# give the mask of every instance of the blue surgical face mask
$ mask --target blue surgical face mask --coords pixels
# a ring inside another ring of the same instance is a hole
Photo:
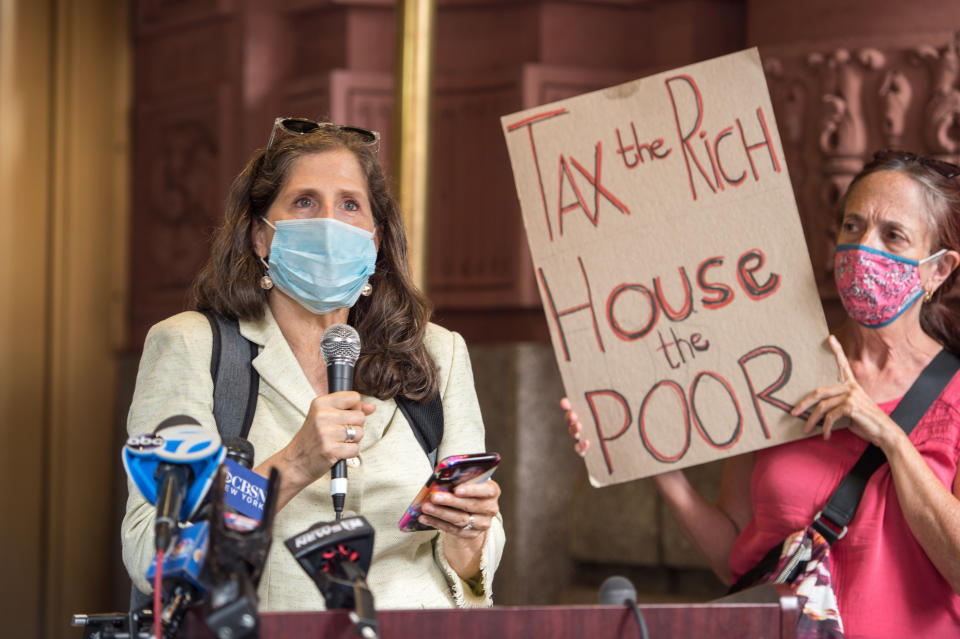
[[[265,222],[274,229],[268,268],[275,286],[315,314],[325,314],[337,309],[353,307],[364,285],[375,270],[377,252],[373,239],[373,233],[334,219],[316,218],[277,221],[275,226],[264,218]]]

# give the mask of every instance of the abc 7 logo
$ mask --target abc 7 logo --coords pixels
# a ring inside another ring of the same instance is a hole
[[[219,435],[196,425],[179,425],[165,428],[155,435],[164,440],[164,444],[157,452],[158,456],[169,461],[190,461],[204,458],[213,454],[221,447],[221,441]]]

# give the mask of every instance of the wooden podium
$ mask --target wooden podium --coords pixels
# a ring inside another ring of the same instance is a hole
[[[569,639],[632,638],[641,636],[633,611],[627,606],[495,607],[482,609],[386,610],[377,613],[381,639],[404,639],[418,637],[449,637],[457,639],[486,639],[534,638]],[[785,586],[763,586],[723,599],[703,604],[643,604],[639,606],[647,625],[650,639],[710,637],[714,639],[792,639],[796,637],[797,599]],[[346,611],[277,613],[261,613],[261,639],[298,639],[302,638],[349,639],[358,637]],[[189,639],[215,639],[200,619],[190,616],[185,623],[183,635]]]

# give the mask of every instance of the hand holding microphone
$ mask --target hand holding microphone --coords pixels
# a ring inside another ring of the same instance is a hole
[[[327,363],[328,388],[331,394],[315,397],[310,405],[307,416],[301,428],[285,448],[257,469],[262,475],[268,466],[279,467],[284,477],[278,504],[279,509],[303,489],[327,473],[339,462],[343,471],[338,477],[345,478],[346,464],[342,461],[359,455],[359,444],[364,434],[364,423],[367,416],[373,413],[374,405],[363,402],[359,393],[351,390],[354,364],[359,354],[359,339],[354,329],[345,325],[333,325],[324,332],[321,349]],[[345,494],[344,481],[330,482]],[[335,477],[340,471],[331,472]]]

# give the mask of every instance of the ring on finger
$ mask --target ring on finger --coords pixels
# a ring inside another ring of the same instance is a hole
[[[469,515],[468,523],[461,527],[462,530],[466,531],[471,530],[474,528],[475,524],[475,519],[473,515]]]
[[[345,426],[345,433],[346,431],[345,440],[346,443],[351,443],[355,441],[356,435],[356,431],[353,427],[348,425],[349,426]]]

